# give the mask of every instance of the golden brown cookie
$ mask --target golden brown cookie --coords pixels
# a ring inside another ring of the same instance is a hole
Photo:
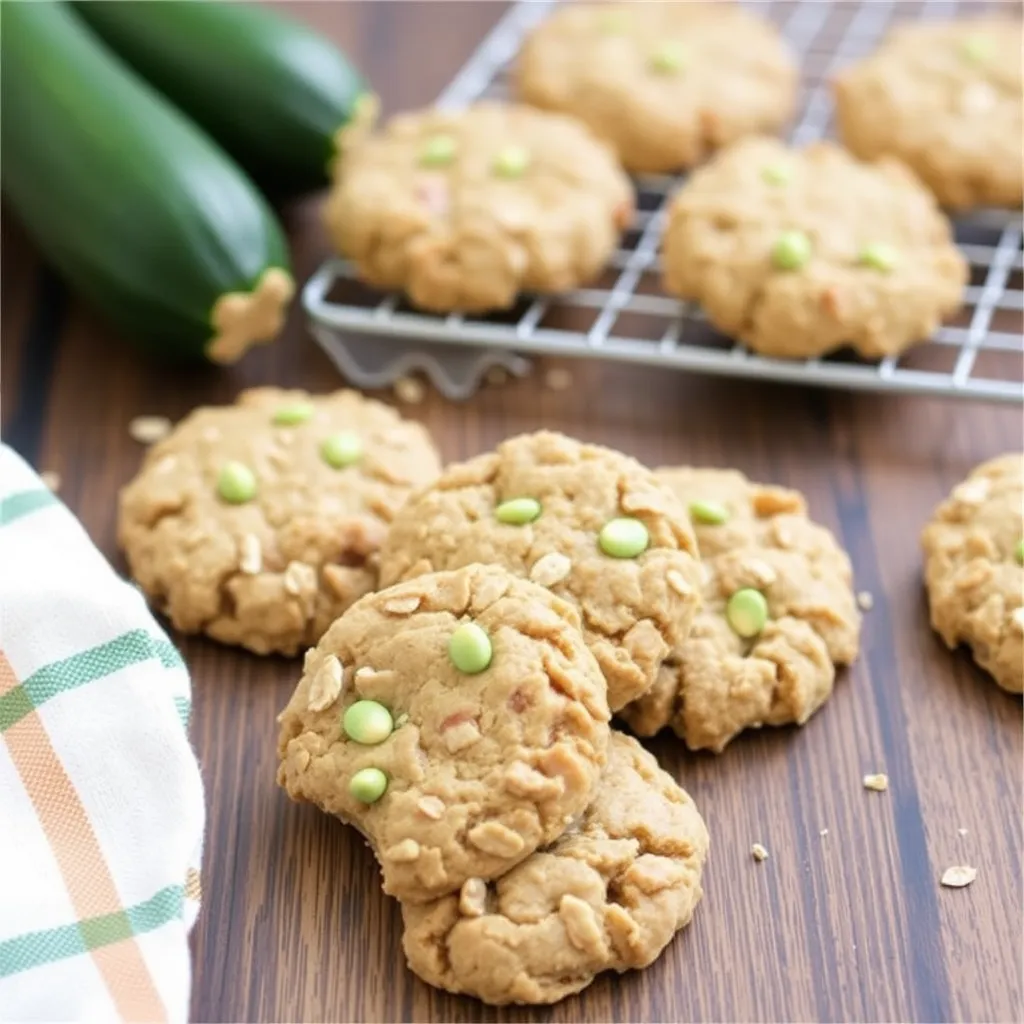
[[[1024,691],[1024,467],[1024,456],[1012,452],[982,464],[941,503],[921,536],[925,557],[925,579],[929,600],[932,625],[951,649],[964,642],[972,649],[974,660],[994,677],[999,686],[1014,694]]]
[[[432,480],[441,467],[428,433],[418,424],[403,420],[393,409],[348,390],[319,397],[270,387],[244,391],[233,406],[198,408],[149,451],[137,476],[121,493],[118,534],[133,576],[156,607],[183,633],[199,633],[261,653],[293,654],[315,642],[334,618],[376,584],[376,554],[389,522],[412,488]]]
[[[381,553],[381,581],[385,583],[477,562],[497,564],[543,585],[580,609],[586,639],[608,681],[608,702],[614,712],[652,687],[663,659],[686,638],[698,602],[701,579],[694,538],[686,513],[670,490],[634,459],[606,448],[585,444],[555,433],[541,432],[508,439],[496,451],[447,468],[437,482],[414,495],[394,520]]]
[[[586,987],[599,972],[647,967],[656,959],[678,930],[688,924],[702,895],[701,874],[708,847],[708,831],[692,800],[637,742],[613,730],[608,749],[608,762],[592,802],[577,824],[558,841],[490,884],[478,878],[466,880],[460,892],[423,906],[402,905],[405,924],[403,946],[411,969],[428,983],[492,1003],[552,1003]]]
[[[542,588],[495,567],[477,565],[451,572],[428,575],[363,598],[335,622],[307,657],[303,677],[281,717],[279,782],[294,800],[308,801],[356,826],[370,839],[383,868],[385,891],[413,903],[456,891],[468,879],[497,877],[561,834],[590,801],[605,759],[609,714],[602,675],[582,640],[577,611]]]
[[[698,164],[712,151],[750,133],[776,131],[789,119],[795,104],[797,73],[783,41],[770,23],[729,4],[678,3],[576,4],[562,6],[526,39],[515,70],[520,97],[539,107],[574,115],[613,145],[623,165],[634,172],[671,172]]]
[[[839,132],[844,143],[862,158],[893,155],[907,163],[947,207],[962,209],[980,205],[1019,206],[1022,200],[1022,32],[1020,20],[989,17],[902,25],[893,30],[878,51],[839,74],[834,87]]]
[[[404,289],[415,306],[431,311],[485,311],[511,307],[520,291],[557,292],[575,287],[600,273],[632,215],[633,189],[606,145],[572,119],[520,106],[480,102],[464,111],[428,110],[394,117],[379,134],[355,138],[337,164],[334,186],[326,208],[327,225],[337,248],[354,262],[363,280],[379,288]]]
[[[875,164],[860,163],[832,143],[817,143],[798,151],[770,139],[742,140],[693,175],[672,202],[663,242],[664,287],[668,292],[701,304],[714,327],[759,352],[778,357],[811,357],[848,345],[871,358],[897,353],[930,335],[942,318],[958,310],[967,278],[967,265],[951,240],[950,226],[928,191],[901,165],[885,159]]]
[[[662,668],[653,690],[619,714],[639,735],[650,736],[669,725],[691,748],[720,752],[740,731],[765,725],[802,724],[831,696],[836,664],[847,665],[857,656],[860,619],[852,589],[850,561],[827,529],[809,520],[803,497],[796,491],[749,482],[743,474],[732,470],[678,468],[657,471],[691,513],[707,577],[703,605],[688,637]]]

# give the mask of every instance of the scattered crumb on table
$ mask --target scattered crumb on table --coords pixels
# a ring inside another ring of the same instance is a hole
[[[962,888],[971,884],[976,878],[978,873],[976,868],[965,865],[956,865],[946,869],[940,880],[942,886],[954,888]]]
[[[874,604],[873,595],[867,590],[858,592],[857,597],[857,603],[860,609],[864,611],[868,611],[872,609]]]
[[[168,436],[172,428],[172,423],[168,418],[160,416],[147,416],[133,417],[128,426],[129,435],[137,442],[148,445],[153,444]]]
[[[426,392],[424,383],[416,378],[404,376],[397,379],[393,386],[393,391],[399,401],[408,404],[419,404],[424,400]]]
[[[762,862],[768,858],[769,854],[766,848],[760,843],[754,842],[751,847],[751,854],[755,861]]]
[[[888,777],[885,773],[864,774],[862,782],[864,788],[878,792],[883,792],[888,789],[889,781]]]

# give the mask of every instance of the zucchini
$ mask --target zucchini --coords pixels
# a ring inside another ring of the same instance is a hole
[[[327,185],[337,134],[357,115],[375,115],[376,103],[362,77],[336,47],[306,26],[274,10],[242,3],[184,0],[97,2],[80,0],[73,7],[122,58],[218,141],[262,186],[284,194],[306,191]]]
[[[169,357],[232,362],[256,341],[270,340],[281,327],[284,309],[294,289],[284,237],[274,215],[243,172],[212,141],[110,53],[63,2],[3,3],[2,56],[0,60],[0,143],[3,155],[2,190],[42,253],[69,282],[120,326]]]

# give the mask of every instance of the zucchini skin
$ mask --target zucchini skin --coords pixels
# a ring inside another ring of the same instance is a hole
[[[263,186],[278,193],[292,194],[323,187],[329,183],[329,165],[334,156],[334,136],[351,120],[368,88],[363,78],[336,47],[308,27],[274,10],[246,3],[182,0],[97,2],[78,0],[73,7],[113,50],[221,144]]]
[[[118,60],[61,2],[4,3],[0,87],[0,142],[3,154],[3,192],[45,257],[78,290],[124,330],[174,360],[203,358],[214,331],[211,321],[215,305],[224,294],[250,291],[270,267],[289,269],[286,241],[272,211],[240,169],[191,123]]]

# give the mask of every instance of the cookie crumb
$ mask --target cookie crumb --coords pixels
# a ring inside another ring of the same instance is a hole
[[[958,834],[962,837],[968,835],[968,829],[961,827],[957,829]]]
[[[559,367],[549,369],[545,374],[544,379],[545,387],[549,390],[557,392],[561,392],[569,390],[573,384],[573,377],[569,370]]]
[[[508,381],[510,376],[507,370],[501,366],[493,366],[485,373],[485,381],[489,386],[498,387],[505,385]]]
[[[755,861],[762,862],[768,858],[769,854],[766,848],[760,843],[754,842],[751,847],[751,854]]]
[[[530,569],[529,576],[530,580],[543,586],[552,586],[562,581],[572,572],[572,562],[568,557],[558,552],[550,552],[537,560]]]
[[[857,593],[857,603],[859,608],[864,611],[868,611],[872,609],[874,605],[873,595],[868,591],[864,590]]]
[[[862,783],[864,788],[878,792],[883,792],[888,789],[889,781],[888,776],[883,773],[876,773],[874,774],[867,774],[863,776]]]
[[[819,835],[822,837],[826,837],[829,833],[829,829],[828,828],[824,828],[819,831]]]
[[[978,873],[976,868],[965,865],[956,865],[946,869],[940,880],[940,884],[946,887],[957,888],[962,888],[971,884],[976,878]]]
[[[408,404],[419,404],[425,399],[426,391],[423,382],[416,378],[405,376],[397,379],[393,386],[393,391],[399,401]]]
[[[343,668],[337,656],[329,654],[324,660],[320,668],[312,680],[310,686],[307,705],[310,711],[318,712],[326,709],[336,702],[341,693],[343,674]]]
[[[241,538],[240,547],[239,569],[246,575],[256,575],[262,571],[262,549],[259,539],[255,534],[247,533]]]
[[[168,418],[160,416],[138,416],[131,420],[128,427],[129,435],[137,442],[148,445],[156,443],[169,435],[172,429],[172,423]]]
[[[52,492],[57,493],[61,487],[62,479],[60,474],[52,470],[47,470],[40,473],[40,478],[44,486]]]

